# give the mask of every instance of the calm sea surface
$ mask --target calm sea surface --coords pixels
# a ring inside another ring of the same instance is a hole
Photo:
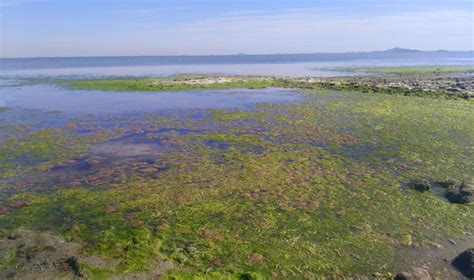
[[[172,56],[162,57],[158,56],[140,57],[93,57],[71,58],[34,58],[12,59],[0,59],[0,79],[62,77],[66,78],[87,77],[141,76],[164,76],[180,74],[239,75],[268,75],[291,76],[317,76],[322,77],[333,76],[350,75],[350,73],[338,70],[349,67],[421,65],[459,65],[474,64],[474,52],[440,52],[383,52],[361,53],[331,54],[260,55],[199,56]]]

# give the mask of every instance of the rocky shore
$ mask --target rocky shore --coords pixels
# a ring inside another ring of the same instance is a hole
[[[441,96],[455,98],[460,98],[469,99],[474,98],[474,76],[465,74],[452,74],[450,75],[417,75],[395,76],[363,76],[353,77],[331,78],[310,79],[302,80],[303,81],[321,86],[321,87],[339,90],[356,90],[364,92],[378,92],[390,94],[412,95],[419,96]],[[301,82],[301,79],[296,80]]]
[[[161,78],[106,80],[83,80],[63,81],[67,86],[76,89],[106,90],[121,91],[162,91],[208,89],[247,88],[281,87],[303,89],[322,89],[368,93],[377,93],[395,95],[458,99],[474,99],[474,75],[470,73],[449,73],[443,74],[429,73],[427,74],[385,75],[334,77],[317,78],[313,77],[281,77],[251,76],[180,76]]]

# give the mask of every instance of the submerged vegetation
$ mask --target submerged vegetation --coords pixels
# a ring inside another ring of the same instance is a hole
[[[320,89],[351,89],[337,84],[322,86],[311,81],[301,82],[282,79],[220,80],[211,84],[194,82],[196,78],[179,78],[179,83],[158,84],[153,80],[70,81],[72,88],[118,90],[167,90],[240,87],[260,88],[270,86],[301,88],[305,100],[292,104],[262,104],[251,110],[217,110],[163,115],[157,114],[117,118],[121,123],[120,127],[105,128],[99,133],[79,133],[81,120],[77,120],[73,134],[70,127],[15,134],[1,142],[0,151],[1,197],[0,226],[3,237],[0,256],[0,276],[13,275],[20,278],[35,270],[14,270],[26,257],[41,262],[41,246],[6,246],[34,232],[48,232],[80,247],[65,253],[71,271],[93,279],[100,279],[120,275],[149,278],[159,276],[169,279],[299,279],[366,276],[389,278],[400,269],[403,248],[437,248],[448,240],[460,240],[474,236],[474,205],[452,204],[435,192],[418,192],[405,187],[412,179],[422,178],[435,182],[451,179],[470,181],[474,179],[474,151],[470,144],[474,139],[474,104],[468,101],[340,91]],[[132,146],[120,146],[121,139],[131,139],[135,146],[156,144],[156,150],[135,156],[123,156]],[[106,145],[113,140],[120,148],[109,156],[97,152],[97,142]],[[434,276],[443,276],[443,268],[431,267]],[[15,176],[26,172],[31,175],[27,182]],[[57,262],[64,262],[65,256],[57,256]],[[29,183],[37,188],[19,187]],[[95,121],[87,120],[87,126],[93,126]]]
[[[66,131],[58,129],[43,129],[36,132],[22,132],[18,135],[7,137],[0,142],[0,178],[5,178],[25,174],[34,170],[47,170],[55,165],[83,152],[87,149],[87,144],[95,140],[90,137],[78,137],[72,135]],[[102,138],[96,136],[98,141]]]

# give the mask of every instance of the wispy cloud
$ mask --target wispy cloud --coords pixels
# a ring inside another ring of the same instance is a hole
[[[162,13],[167,13],[176,11],[187,10],[193,8],[189,6],[175,6],[177,7],[167,8],[145,8],[131,9],[111,10],[106,13],[120,15],[141,16],[152,15],[156,15]]]
[[[137,16],[146,15],[155,15],[163,11],[162,9],[132,9],[130,10],[114,10],[108,11],[109,14],[122,15],[139,15]]]
[[[17,6],[25,4],[36,3],[34,2],[38,2],[41,0],[1,0],[0,3],[0,8],[4,8]]]

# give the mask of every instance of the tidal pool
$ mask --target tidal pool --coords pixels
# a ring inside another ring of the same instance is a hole
[[[179,91],[153,93],[155,92],[123,92],[71,90],[57,86],[47,85],[31,85],[33,86],[0,87],[0,106],[10,108],[17,108],[47,111],[57,111],[76,114],[120,114],[138,112],[153,112],[177,110],[202,109],[225,108],[235,108],[250,109],[259,103],[276,103],[295,102],[302,99],[302,96],[291,90],[274,88],[267,89],[251,90],[246,89]]]

